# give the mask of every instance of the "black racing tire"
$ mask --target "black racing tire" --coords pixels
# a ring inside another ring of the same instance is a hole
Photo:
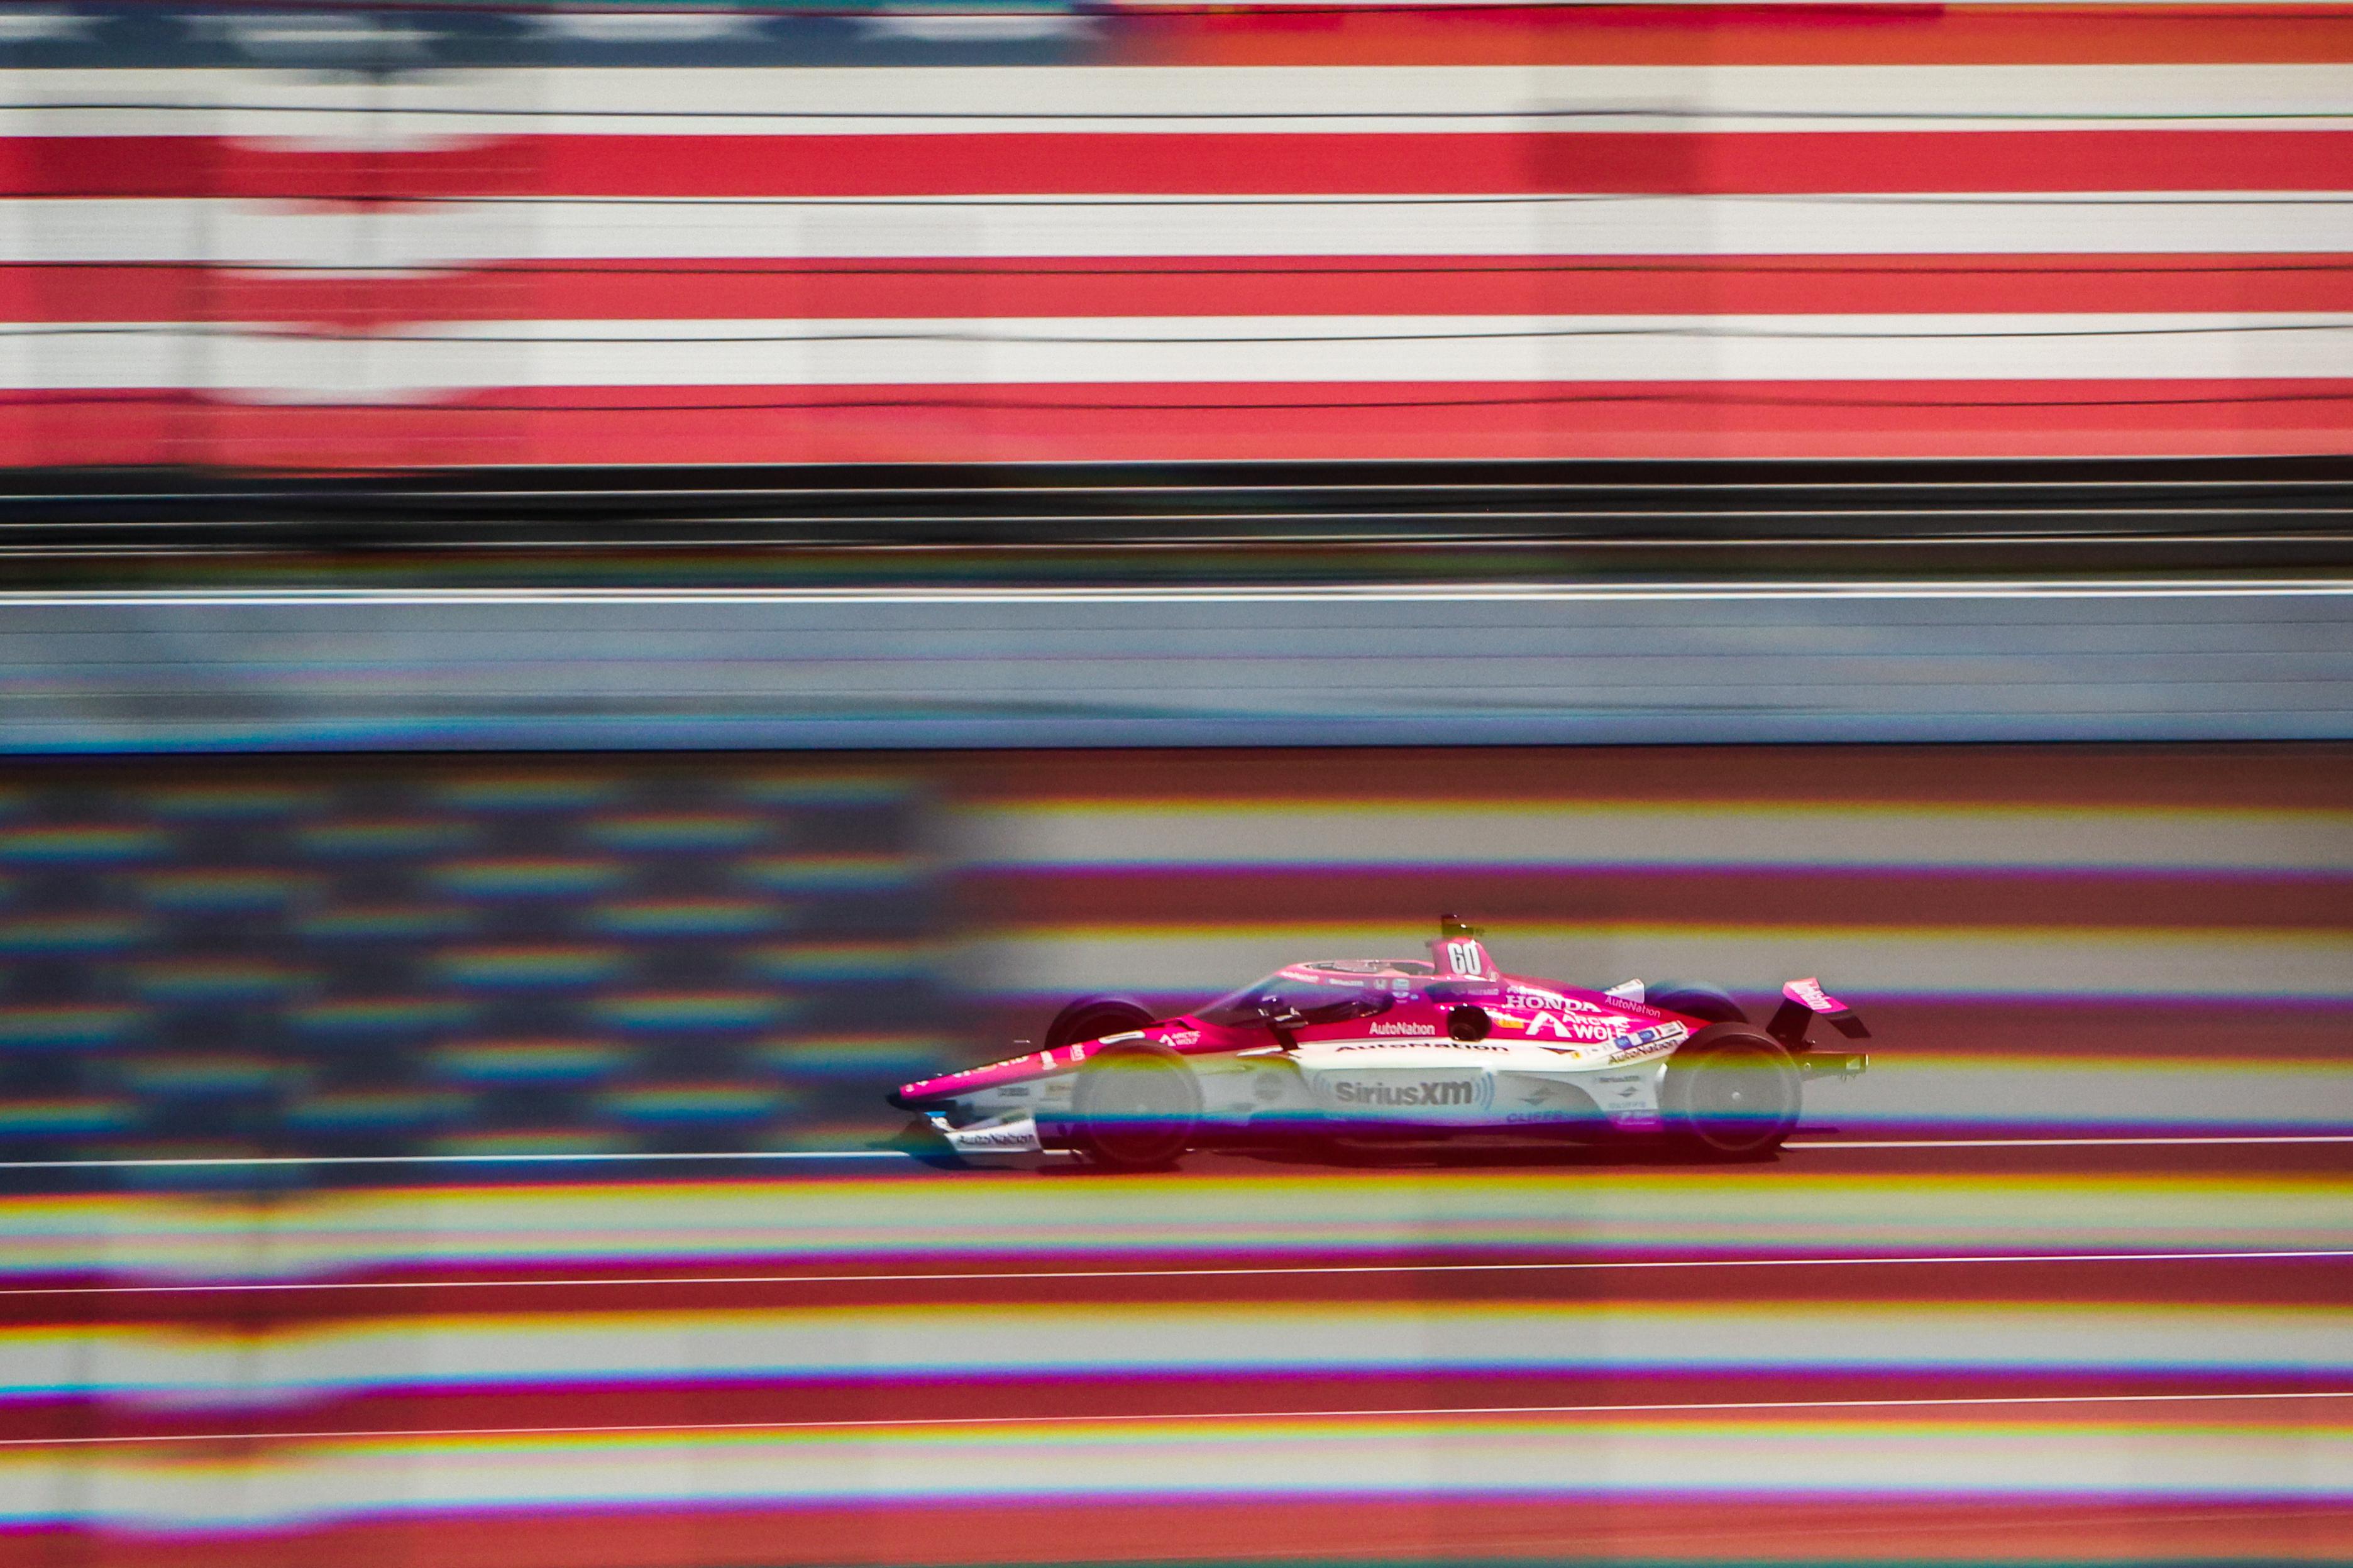
[[[1049,1025],[1040,1044],[1048,1052],[1139,1028],[1155,1022],[1155,1015],[1137,1000],[1119,995],[1092,995],[1080,997],[1066,1005]]]
[[[1107,1047],[1092,1056],[1081,1068],[1072,1093],[1068,1136],[1071,1147],[1092,1165],[1110,1171],[1165,1170],[1185,1152],[1198,1126],[1202,1105],[1199,1087],[1191,1068],[1175,1051],[1157,1044],[1137,1040]]]
[[[1746,1024],[1751,1021],[1740,1005],[1725,990],[1711,984],[1669,981],[1647,991],[1644,1000],[1650,1005],[1710,1023]]]
[[[1761,1159],[1776,1151],[1798,1124],[1801,1110],[1802,1075],[1788,1051],[1778,1041],[1745,1026],[1719,1023],[1699,1032],[1669,1059],[1660,1094],[1661,1115],[1670,1140],[1687,1151],[1714,1160]]]

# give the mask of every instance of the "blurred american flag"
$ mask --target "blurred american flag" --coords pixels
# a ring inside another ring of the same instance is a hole
[[[2353,384],[2353,7],[1699,5],[849,15],[738,11],[205,13],[95,6],[17,12],[0,47],[9,63],[0,459],[12,464],[424,464],[2265,454],[2348,450]]]

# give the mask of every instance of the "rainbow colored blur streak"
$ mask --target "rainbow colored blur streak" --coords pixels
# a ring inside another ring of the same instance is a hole
[[[490,1568],[1126,1562],[2163,1563],[2353,1561],[2353,1108],[2348,1091],[2353,810],[2345,748],[1208,753],[864,759],[255,760],[20,766],[4,803],[0,1088],[0,1563],[459,1563]],[[884,1148],[892,1082],[997,1053],[1072,992],[1122,989],[1180,1004],[1291,959],[1413,950],[1440,908],[1481,918],[1505,967],[1582,982],[1713,978],[1743,994],[1816,973],[1873,1022],[1872,1073],[1810,1091],[1806,1124],[1775,1162],[1686,1168],[1641,1148],[1348,1155],[1307,1148],[1197,1156],[1168,1175],[934,1169]],[[37,1165],[277,1151],[297,1159],[761,1152],[769,1164]]]
[[[971,1563],[1162,1559],[2087,1560],[2342,1558],[2353,1482],[2353,1188],[2343,1168],[2161,1174],[2172,1159],[2030,1174],[2016,1160],[1932,1164],[1853,1148],[1740,1170],[1686,1171],[1610,1159],[1398,1171],[1213,1167],[1150,1179],[920,1171],[754,1181],[403,1189],[245,1204],[117,1196],[19,1198],[3,1207],[10,1322],[0,1342],[0,1552],[14,1562],[377,1562],[414,1552],[483,1564]]]

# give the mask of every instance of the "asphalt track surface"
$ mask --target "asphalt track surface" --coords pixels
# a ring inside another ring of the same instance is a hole
[[[1691,1168],[1643,1152],[1435,1152],[1337,1164],[1263,1155],[1195,1155],[1170,1174],[1115,1178],[1071,1169],[943,1170],[895,1157],[482,1177],[446,1167],[383,1187],[190,1199],[127,1192],[100,1170],[77,1190],[6,1200],[9,1267],[0,1306],[0,1500],[22,1545],[70,1536],[90,1562],[248,1562],[258,1532],[335,1555],[420,1548],[462,1526],[470,1562],[538,1564],[1596,1557],[1693,1560],[1767,1557],[2344,1559],[2353,1546],[2353,1143],[2338,1138],[1852,1139],[1818,1128],[1767,1163]]]

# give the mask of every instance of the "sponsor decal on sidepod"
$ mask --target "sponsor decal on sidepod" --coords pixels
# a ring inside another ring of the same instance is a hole
[[[1335,1098],[1343,1103],[1392,1107],[1474,1106],[1480,1102],[1482,1082],[1470,1079],[1448,1079],[1403,1084],[1341,1081],[1334,1086]]]
[[[1507,993],[1506,1005],[1513,1007],[1543,1010],[1595,1013],[1604,1011],[1597,1004],[1555,993],[1516,989]]]
[[[1688,1027],[1677,1023],[1668,1023],[1646,1027],[1616,1037],[1612,1042],[1611,1061],[1620,1063],[1645,1059],[1671,1052],[1690,1036]]]
[[[952,1147],[963,1152],[1037,1152],[1041,1149],[1035,1124],[1025,1117],[1019,1121],[1003,1127],[948,1130],[945,1135]]]

